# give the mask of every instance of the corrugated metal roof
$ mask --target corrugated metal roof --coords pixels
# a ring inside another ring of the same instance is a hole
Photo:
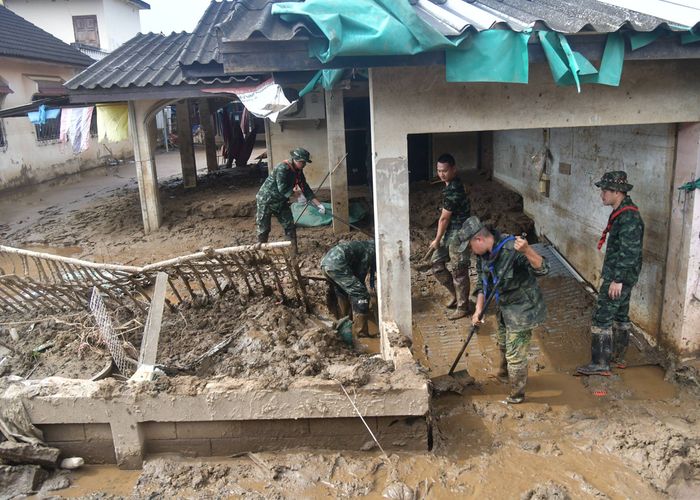
[[[604,33],[613,32],[623,28],[630,28],[637,31],[652,31],[660,26],[672,28],[680,24],[676,16],[680,9],[670,9],[672,3],[678,7],[678,0],[672,2],[663,0],[463,0],[410,0],[419,16],[429,24],[446,36],[458,35],[471,28],[479,31],[499,27],[509,28],[515,31],[522,31],[529,28],[546,28],[563,33],[595,32]],[[686,7],[684,12],[691,17],[685,17],[685,27],[692,27],[700,21],[700,7]],[[674,13],[673,19],[656,16],[665,12]]]
[[[190,65],[195,63],[204,64],[208,64],[212,62],[221,63],[221,58],[219,52],[219,41],[218,32],[215,26],[225,20],[233,10],[235,3],[230,1],[212,1],[200,20],[197,25],[188,42],[184,46],[180,59],[181,64],[186,65]]]
[[[0,6],[0,56],[44,61],[82,67],[91,65],[93,60],[89,57],[4,7]]]
[[[286,1],[304,1],[302,0],[234,0],[232,10],[228,17],[219,26],[222,42],[238,42],[261,38],[273,41],[288,41],[294,38],[301,39],[322,36],[320,32],[313,23],[306,23],[302,21],[292,23],[284,22],[280,17],[271,15],[271,8],[274,3]]]
[[[256,80],[249,77],[219,76],[192,78],[186,78],[183,74],[179,59],[184,46],[189,42],[191,34],[184,32],[167,35],[150,33],[146,34],[138,34],[109,55],[82,72],[64,85],[71,90],[86,89],[133,88],[176,86],[184,84],[190,85],[201,84],[222,84],[237,83]]]

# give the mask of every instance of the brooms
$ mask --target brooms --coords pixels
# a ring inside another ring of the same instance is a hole
[[[432,380],[433,388],[437,393],[450,392],[454,392],[461,394],[464,386],[474,382],[466,370],[454,371],[462,357],[470,341],[475,334],[500,286],[502,277],[510,271],[517,253],[514,250],[506,262],[500,273],[497,275],[492,288],[485,300],[484,306],[478,318],[477,323],[472,325],[470,330],[464,342],[447,375],[438,376]],[[460,383],[459,378],[468,379],[467,384]]]

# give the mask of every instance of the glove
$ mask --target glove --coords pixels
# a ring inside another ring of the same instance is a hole
[[[307,199],[306,198],[303,194],[304,193],[300,193],[297,200],[299,204],[305,204],[307,203]]]
[[[326,209],[324,205],[323,204],[319,204],[316,208],[321,215],[325,215],[326,211]]]

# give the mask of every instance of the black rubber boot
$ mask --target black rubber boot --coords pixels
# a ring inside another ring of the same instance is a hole
[[[266,232],[257,234],[258,243],[267,243],[268,241],[269,235],[269,231]]]
[[[298,254],[297,237],[296,228],[292,228],[285,230],[285,236],[287,240],[291,242],[291,255],[295,258]]]
[[[500,356],[498,369],[496,373],[496,377],[500,382],[506,383],[509,381],[508,374],[508,369],[506,357],[506,350],[504,346],[499,346]]]
[[[445,303],[445,308],[452,309],[457,307],[458,301],[452,275],[447,269],[443,260],[432,264],[433,274],[439,283],[441,283],[447,290],[449,294],[449,298]]]
[[[612,355],[612,328],[603,328],[592,326],[591,331],[592,338],[591,345],[591,362],[587,365],[581,366],[577,368],[577,374],[584,375],[599,375],[610,376],[610,362]]]
[[[626,368],[625,355],[629,344],[630,334],[632,326],[630,322],[620,322],[614,321],[612,329],[612,363],[618,368],[622,369]]]
[[[528,376],[528,366],[526,365],[514,368],[509,366],[508,373],[511,386],[511,394],[506,399],[507,404],[519,404],[523,402],[525,398],[525,388]]]

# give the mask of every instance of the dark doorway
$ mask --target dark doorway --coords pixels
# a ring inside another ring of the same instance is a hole
[[[409,182],[425,181],[432,178],[432,139],[431,134],[412,134],[407,137],[408,145],[408,156]]]
[[[345,117],[345,139],[348,156],[346,161],[347,167],[348,185],[371,185],[371,145],[370,122],[370,109],[368,97],[358,97],[344,99]]]

